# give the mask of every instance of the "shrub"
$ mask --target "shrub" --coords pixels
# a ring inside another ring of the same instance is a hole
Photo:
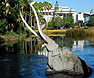
[[[71,29],[66,31],[66,37],[76,37],[83,36],[87,36],[87,31],[86,33],[85,29],[78,28],[80,29]]]
[[[94,27],[91,27],[86,30],[88,36],[94,36]]]

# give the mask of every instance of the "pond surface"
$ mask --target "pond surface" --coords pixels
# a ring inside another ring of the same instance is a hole
[[[32,38],[32,43],[30,40],[26,41],[22,41],[9,43],[4,43],[0,45],[0,78],[81,78],[83,77],[79,77],[69,76],[65,74],[57,74],[50,76],[47,77],[45,74],[46,69],[47,65],[47,52],[43,49],[41,49],[41,47],[42,43],[37,39],[36,38]],[[77,39],[69,38],[65,38],[61,36],[58,36],[54,37],[50,37],[55,40],[58,45],[59,43],[60,48],[63,50],[68,50],[79,56],[81,58],[91,67],[93,71],[91,76],[88,78],[94,78],[94,37],[82,38]]]

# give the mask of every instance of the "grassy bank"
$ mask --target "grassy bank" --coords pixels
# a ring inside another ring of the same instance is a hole
[[[26,36],[26,34],[22,33],[24,34],[16,34],[15,32],[11,31],[12,32],[8,32],[5,34],[0,35],[0,40],[3,41],[7,42],[12,41],[16,41],[24,39],[22,40],[24,40]],[[66,30],[42,30],[43,33],[49,36],[57,36],[57,34],[60,36],[66,36],[63,34],[61,34],[66,32]],[[34,31],[38,33],[38,30],[34,30]],[[36,36],[34,35],[33,35],[34,37]],[[55,35],[55,33],[56,33],[56,34]]]
[[[5,34],[0,34],[0,41],[2,42],[5,41],[3,42],[16,41],[21,40],[25,38],[26,34],[17,34],[14,32],[8,32]]]
[[[64,29],[60,30],[42,30],[43,33],[47,35],[52,34],[58,33],[58,34],[62,33],[61,34],[66,32],[66,30]],[[35,32],[38,32],[38,30],[35,30]]]
[[[87,29],[79,28],[75,29],[71,29],[67,30],[65,35],[67,36],[65,37],[83,37],[90,36],[94,36],[94,27],[91,27]]]

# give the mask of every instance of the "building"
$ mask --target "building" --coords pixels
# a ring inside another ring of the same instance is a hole
[[[48,10],[44,11],[46,10],[43,10],[43,15],[47,22],[50,22],[52,20],[54,13],[54,12],[58,15],[57,16],[63,17],[70,16],[70,13],[71,15],[72,16],[74,20],[74,24],[76,21],[76,16],[75,18],[76,14],[76,10],[75,9],[71,9],[68,7],[66,7],[58,6],[58,10],[55,12],[55,6],[53,6],[49,11],[49,17],[48,14]],[[40,12],[40,11],[39,10],[39,12]]]
[[[85,23],[90,20],[90,12],[81,12],[77,14],[76,17],[76,21],[81,24],[84,23]]]
[[[89,12],[81,12],[77,14],[76,17],[76,22],[78,22],[80,24],[91,24],[93,22],[89,21],[94,17],[94,14],[92,14]]]

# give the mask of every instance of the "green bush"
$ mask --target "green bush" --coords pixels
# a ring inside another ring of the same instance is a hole
[[[6,31],[4,31],[7,24],[7,23],[6,19],[0,19],[0,33],[4,33]]]
[[[94,36],[94,27],[91,27],[86,30],[88,36]]]
[[[66,37],[78,37],[81,36],[79,37],[83,36],[87,36],[87,31],[86,33],[85,29],[82,29],[78,28],[80,29],[71,29],[66,31]]]

